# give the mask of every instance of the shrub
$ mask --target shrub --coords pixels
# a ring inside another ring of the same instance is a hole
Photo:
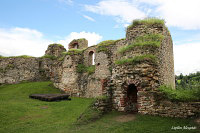
[[[83,73],[87,72],[89,75],[94,73],[95,71],[95,65],[89,66],[88,67],[82,64],[78,64],[77,69],[78,74],[79,73]]]
[[[118,52],[122,54],[126,52],[126,51],[130,51],[136,47],[137,46],[144,47],[149,46],[156,47],[160,47],[160,45],[164,37],[163,35],[159,34],[147,34],[143,36],[136,37],[133,43],[129,45],[123,47],[118,50]]]
[[[87,67],[86,66],[82,64],[78,64],[77,68],[77,72],[80,73],[88,72],[87,71]]]
[[[144,19],[141,20],[139,19],[133,21],[132,24],[127,27],[127,29],[133,28],[134,27],[138,25],[142,25],[143,24],[148,26],[157,25],[164,25],[165,23],[166,22],[162,19],[154,18],[148,18]]]
[[[132,58],[122,59],[116,61],[115,64],[119,65],[130,64],[135,64],[140,63],[146,61],[151,61],[155,63],[156,61],[156,56],[149,54],[146,55],[136,56]]]
[[[171,88],[171,87],[164,85],[163,85],[158,88],[161,92],[163,92],[165,96],[165,97],[173,101],[199,101],[200,99],[200,88],[188,89],[181,89],[183,88],[175,89],[177,90]]]
[[[116,41],[114,40],[105,40],[107,41],[103,41],[98,44],[97,43],[97,47],[96,51],[99,52],[105,51],[106,53],[108,50],[108,48],[107,47],[111,45],[114,45]]]
[[[48,58],[52,60],[56,60],[58,58],[56,56],[50,55],[45,55],[41,57],[44,58]]]
[[[89,75],[94,73],[95,71],[95,65],[93,65],[88,67],[87,66],[87,71]]]

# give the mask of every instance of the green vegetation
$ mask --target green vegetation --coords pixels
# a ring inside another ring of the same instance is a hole
[[[194,88],[192,89],[197,88],[195,89],[199,88],[200,90],[200,72],[195,72],[197,73],[193,73],[188,75],[183,76],[185,75],[181,74],[178,76],[176,76],[176,81],[175,79],[176,83],[175,81],[176,85],[176,89],[177,88],[191,89]]]
[[[93,101],[93,99],[79,98],[73,98],[73,96],[71,101],[49,102],[40,101],[35,99],[30,99],[28,95],[35,93],[43,94],[46,93],[60,93],[59,89],[54,88],[51,82],[30,82],[28,83],[23,83],[12,85],[4,85],[0,86],[0,131],[2,133],[54,133],[67,132],[69,127],[75,122],[82,112],[84,112]]]
[[[8,70],[13,69],[15,68],[14,64],[9,64],[4,68],[0,68],[0,73],[6,73]]]
[[[107,41],[103,41],[98,44],[97,43],[97,47],[96,51],[99,52],[103,52],[101,51],[108,52],[108,48],[107,47],[111,45],[114,45],[116,41],[114,40],[105,40]]]
[[[131,25],[128,26],[127,29],[131,29],[136,26],[139,25],[143,25],[141,24],[149,26],[156,25],[163,25],[161,26],[165,25],[165,21],[163,19],[153,18],[147,18],[145,19],[141,19],[143,20],[137,19],[139,20],[134,20]]]
[[[9,69],[13,69],[15,67],[14,64],[8,64],[5,69],[8,70]]]
[[[35,99],[31,99],[27,96],[31,95],[29,94],[38,93],[42,94],[47,93],[61,93],[58,89],[54,88],[51,82],[27,82],[13,85],[4,85],[0,86],[0,131],[2,133],[66,133],[74,133],[72,132],[81,133],[97,133],[95,132],[104,133],[110,132],[115,133],[136,133],[151,132],[156,133],[167,132],[180,133],[178,132],[186,133],[190,132],[197,133],[199,129],[191,130],[174,130],[170,128],[175,127],[182,126],[195,127],[199,127],[193,121],[193,119],[168,118],[156,116],[141,115],[137,114],[134,117],[134,119],[126,122],[118,121],[124,118],[120,117],[127,114],[120,112],[111,112],[107,114],[102,116],[100,111],[91,107],[92,103],[93,105],[95,99],[78,98],[74,98],[70,101],[51,102],[47,102],[41,101]]]
[[[99,110],[95,108],[93,108],[93,103],[94,105],[95,99],[92,104],[82,113],[75,123],[77,125],[84,125],[90,123],[88,122],[92,122],[100,118],[101,115],[102,117],[102,112]]]
[[[136,56],[132,58],[122,59],[116,61],[115,64],[119,65],[130,64],[135,64],[140,63],[146,61],[151,61],[155,63],[156,61],[156,56],[149,54],[145,54],[147,55]]]
[[[58,58],[56,56],[52,55],[45,55],[40,58],[48,58],[52,60],[56,60]]]
[[[33,58],[33,56],[23,55],[19,55],[21,56],[10,56],[8,57],[0,56],[0,58]]]
[[[96,97],[96,99],[101,100],[107,100],[109,98],[107,96],[103,95],[104,96],[100,96]]]
[[[54,43],[49,45],[50,46],[56,46],[56,45],[61,47],[65,47],[61,44]]]
[[[89,75],[94,73],[95,71],[95,65],[88,66],[88,67],[82,64],[78,64],[77,69],[78,74],[79,73],[83,73],[87,72]]]
[[[162,86],[158,89],[162,91],[168,99],[178,101],[200,101],[200,72],[196,72],[198,73],[195,73],[187,75],[180,74],[179,76],[176,76],[176,90],[171,89],[171,87],[166,86]]]
[[[164,86],[160,86],[159,90],[164,93],[165,97],[166,97],[171,100],[174,101],[200,101],[200,88],[188,89],[181,89],[183,88],[175,89],[170,88],[172,87],[166,86],[162,85]]]
[[[118,50],[118,52],[122,54],[128,51],[130,51],[134,49],[134,48],[138,46],[143,47],[149,46],[154,47],[160,47],[162,41],[164,37],[163,35],[159,34],[147,34],[143,36],[136,37],[133,43],[129,45],[123,47]]]
[[[198,129],[190,130],[177,130],[171,128],[175,127],[179,127],[178,126],[182,127],[186,126],[191,127],[199,127],[193,121],[193,119],[170,118],[155,116],[144,115],[136,114],[133,116],[133,120],[128,121],[126,122],[122,122],[123,117],[121,116],[126,116],[126,114],[121,112],[110,112],[99,119],[95,121],[91,122],[86,125],[81,125],[75,126],[71,128],[71,132],[80,133],[173,133],[189,133],[187,132],[194,133],[198,133]]]
[[[77,55],[82,53],[83,51],[83,49],[70,49],[66,52],[63,52],[64,55]]]

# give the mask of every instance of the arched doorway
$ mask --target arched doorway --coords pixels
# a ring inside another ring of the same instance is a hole
[[[137,92],[138,92],[137,88],[134,84],[130,84],[129,86],[128,84],[127,91],[126,103],[126,107],[125,107],[127,112],[137,112],[138,111],[137,106]]]

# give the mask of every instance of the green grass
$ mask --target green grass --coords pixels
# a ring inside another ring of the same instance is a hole
[[[96,108],[93,108],[94,101],[93,104],[90,105],[80,116],[74,124],[77,125],[84,125],[99,119],[102,115],[102,112]]]
[[[153,61],[151,62],[156,63],[156,56],[149,54],[145,55],[137,56],[130,58],[122,59],[115,61],[115,64],[118,65],[133,64],[142,63],[140,62],[149,61]]]
[[[117,51],[122,54],[128,51],[130,51],[134,49],[135,47],[140,46],[138,47],[143,47],[150,46],[156,48],[156,47],[160,47],[161,43],[164,38],[164,36],[160,34],[147,34],[143,36],[140,36],[136,37],[133,43],[129,45],[122,47]]]
[[[69,49],[67,52],[63,52],[64,55],[76,55],[80,54],[85,50],[81,49]]]
[[[33,82],[29,83],[23,83],[12,85],[8,85],[0,86],[0,133],[54,133],[67,132],[69,127],[75,122],[82,112],[84,112],[94,99],[78,98],[74,98],[70,101],[51,102],[47,102],[41,101],[35,99],[31,99],[27,96],[34,93],[60,93],[60,91],[52,86],[52,82]]]
[[[166,97],[171,100],[174,101],[190,101],[188,102],[193,101],[200,101],[200,88],[188,89],[183,89],[181,88],[177,89],[173,89],[170,87],[163,85],[164,86],[160,86],[160,88],[158,88],[160,91],[164,93],[165,97]]]
[[[56,60],[58,58],[56,56],[50,55],[45,55],[40,58],[47,58],[52,60]]]
[[[61,44],[54,43],[52,44],[48,45],[50,46],[56,46],[65,47]]]
[[[83,64],[78,64],[77,68],[77,72],[80,73],[88,73],[89,75],[94,73],[95,71],[95,65],[88,66],[88,67]]]
[[[122,122],[116,121],[116,117],[122,115],[124,115],[124,113],[118,112],[110,112],[102,117],[102,118],[94,122],[92,122],[86,125],[80,126],[76,126],[72,128],[71,127],[71,132],[82,133],[181,133],[190,133],[188,132],[194,133],[198,133],[197,129],[195,130],[173,130],[170,128],[180,126],[182,127],[185,126],[191,127],[192,126],[198,127],[197,126],[193,121],[192,119],[169,118],[156,116],[142,115],[137,114],[135,115],[135,119],[127,122]]]
[[[127,27],[127,29],[131,29],[136,26],[139,25],[148,25],[146,26],[159,25],[164,26],[165,25],[165,21],[163,19],[153,18],[145,18],[147,19],[143,19],[139,20],[141,19],[133,20],[132,24]]]
[[[99,118],[100,114],[98,110],[92,110],[91,105],[94,101],[94,99],[78,98],[74,98],[70,101],[50,102],[46,102],[28,98],[29,95],[35,93],[60,93],[60,91],[52,86],[52,82],[28,82],[12,85],[6,85],[0,86],[0,133],[75,133],[73,132],[80,133],[170,133],[173,131],[173,133],[186,133],[190,132],[197,133],[197,130],[172,130],[172,126],[179,126],[198,127],[193,121],[193,119],[167,118],[157,116],[153,116],[143,115],[136,114],[134,120],[127,122],[122,122],[116,121],[116,117],[119,116],[124,115],[124,113],[116,112],[111,112]],[[77,121],[78,117],[80,119]]]
[[[96,51],[99,52],[103,52],[101,51],[107,52],[108,50],[108,48],[107,47],[111,45],[114,45],[116,41],[114,40],[105,40],[107,41],[103,41],[98,44],[97,45]]]
[[[10,56],[8,57],[0,56],[0,58],[33,58],[33,56],[25,55],[22,55],[18,56]]]

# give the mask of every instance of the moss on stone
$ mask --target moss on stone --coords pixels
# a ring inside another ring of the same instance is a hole
[[[115,64],[118,65],[131,64],[135,64],[140,63],[146,61],[151,61],[155,63],[156,61],[156,56],[151,54],[145,54],[147,55],[136,56],[131,58],[121,59],[116,61]]]
[[[8,57],[0,56],[0,58],[33,58],[33,56],[23,55],[19,55],[21,56],[10,56]]]
[[[48,45],[50,46],[56,46],[65,47],[61,44],[54,43],[52,44]]]
[[[7,70],[15,68],[14,64],[8,64],[5,69]]]
[[[63,52],[64,55],[77,55],[82,53],[83,51],[83,49],[70,49],[66,52]]]
[[[96,51],[99,52],[105,51],[106,53],[108,50],[108,48],[107,47],[111,45],[113,45],[117,42],[114,40],[105,40],[107,41],[103,41],[98,44],[97,45]]]
[[[58,58],[56,56],[50,55],[45,55],[40,58],[48,58],[52,60],[56,60]]]
[[[136,47],[136,46],[143,47],[149,46],[154,47],[160,47],[161,43],[164,38],[164,36],[160,34],[147,34],[143,36],[140,36],[136,37],[132,44],[122,47],[117,51],[122,54],[128,51],[130,51]]]
[[[145,25],[149,26],[156,25],[165,25],[165,21],[163,19],[153,18],[148,18],[144,19],[141,20],[141,19],[134,20],[131,25],[128,26],[127,29],[131,29],[136,26],[139,25]]]

